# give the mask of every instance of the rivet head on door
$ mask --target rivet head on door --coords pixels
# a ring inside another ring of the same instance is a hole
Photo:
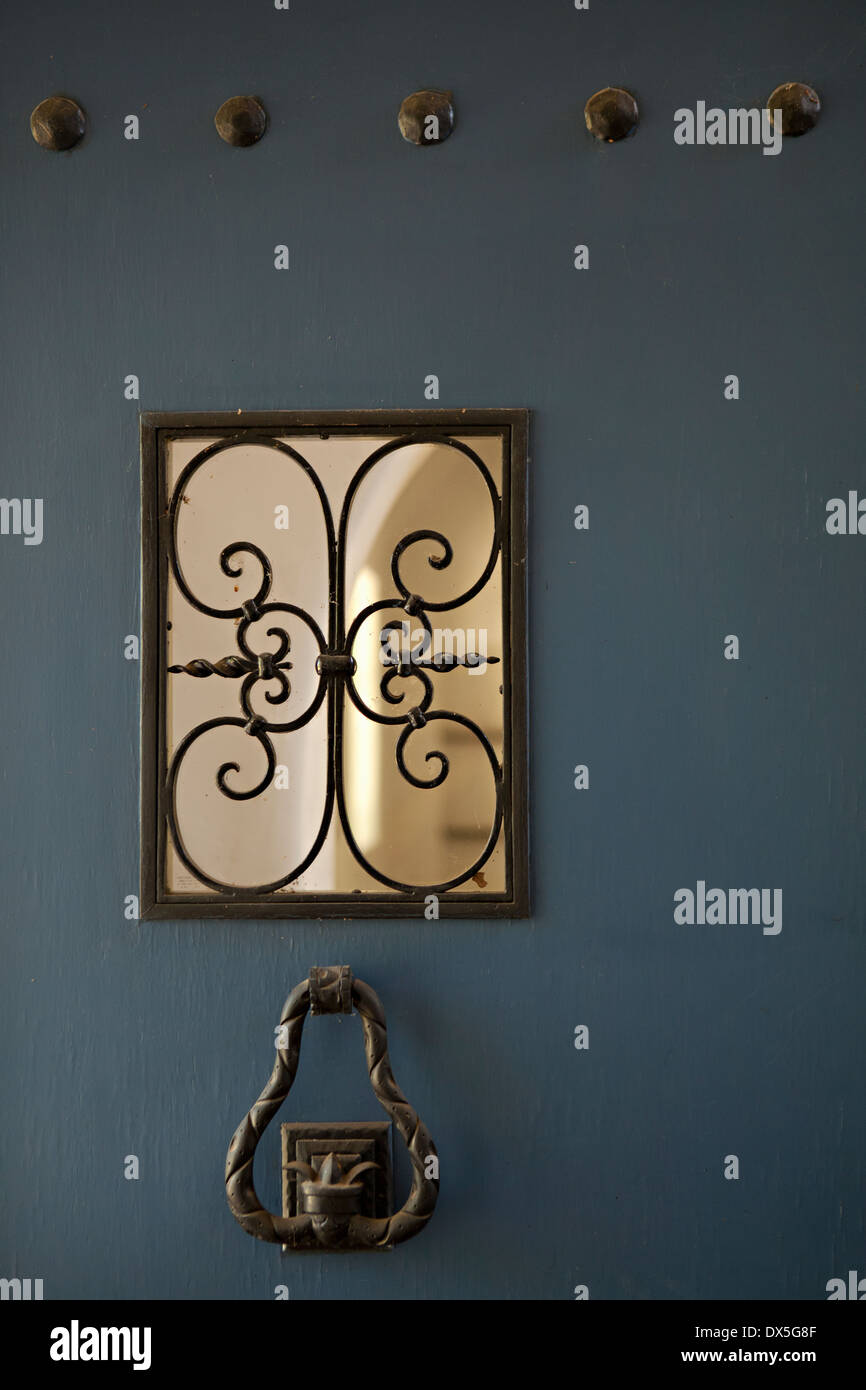
[[[451,91],[423,90],[411,94],[402,101],[398,116],[399,129],[404,139],[417,145],[437,145],[447,139],[454,129],[455,120]]]
[[[767,100],[767,106],[772,114],[774,110],[782,110],[782,135],[787,136],[799,136],[810,130],[817,124],[821,110],[821,103],[818,95],[810,86],[796,82],[782,84],[775,89]]]
[[[594,94],[586,103],[584,113],[586,126],[590,133],[598,139],[608,142],[618,141],[630,135],[636,128],[639,122],[639,114],[637,102],[633,95],[624,89],[608,87]]]
[[[220,137],[227,143],[235,147],[248,147],[258,142],[265,133],[267,126],[267,113],[261,102],[257,98],[247,95],[239,95],[226,100],[219,108],[214,118],[215,126]]]
[[[64,151],[72,148],[80,141],[85,132],[86,122],[84,111],[73,99],[63,96],[51,96],[37,105],[30,117],[30,127],[34,140],[43,148],[55,151]]]

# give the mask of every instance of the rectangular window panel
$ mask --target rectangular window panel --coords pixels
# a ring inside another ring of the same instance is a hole
[[[520,916],[528,915],[525,647],[525,489],[527,412],[513,411],[143,415],[142,915],[151,917]]]

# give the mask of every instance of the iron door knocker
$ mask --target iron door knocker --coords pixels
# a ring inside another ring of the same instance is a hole
[[[293,990],[283,1007],[277,1037],[277,1059],[266,1087],[233,1136],[226,1159],[226,1193],[231,1212],[247,1233],[290,1250],[386,1250],[420,1233],[436,1206],[439,1185],[438,1156],[428,1131],[395,1082],[388,1055],[385,1013],[374,989],[353,977],[348,966],[311,969],[310,976]],[[372,1088],[407,1147],[413,1170],[411,1189],[403,1208],[392,1213],[388,1123],[311,1125],[283,1124],[283,1216],[264,1210],[253,1184],[253,1162],[259,1139],[287,1097],[297,1070],[303,1026],[307,1013],[352,1013],[354,1008],[362,1018],[367,1064]]]

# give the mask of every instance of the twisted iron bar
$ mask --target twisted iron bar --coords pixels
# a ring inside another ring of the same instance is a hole
[[[406,1145],[412,1166],[412,1181],[409,1194],[402,1208],[388,1217],[376,1218],[354,1215],[346,1219],[338,1244],[345,1249],[386,1249],[413,1237],[423,1229],[435,1210],[439,1186],[437,1153],[429,1132],[399,1088],[389,1062],[385,1012],[375,991],[362,980],[352,979],[351,1002],[361,1017],[368,1072],[372,1089]],[[308,977],[290,993],[281,1012],[278,1038],[280,1043],[272,1073],[259,1098],[237,1128],[227,1151],[225,1177],[227,1200],[234,1217],[248,1233],[265,1242],[283,1244],[294,1250],[319,1249],[333,1242],[325,1223],[306,1213],[286,1218],[264,1209],[256,1193],[253,1178],[253,1164],[258,1142],[285,1100],[293,1084],[299,1062],[302,1030],[311,1005],[311,983]]]
[[[198,678],[205,678],[215,674],[227,678],[234,678],[247,674],[253,670],[253,664],[247,659],[230,655],[214,663],[207,659],[199,658],[194,659],[184,664],[175,664],[168,667],[168,673],[173,674],[185,673]]]

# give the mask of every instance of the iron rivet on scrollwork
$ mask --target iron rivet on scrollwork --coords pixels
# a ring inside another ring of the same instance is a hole
[[[317,674],[325,676],[349,676],[354,675],[357,669],[357,662],[353,656],[345,653],[326,652],[321,654],[316,658],[315,669]]]
[[[429,1132],[395,1082],[388,1055],[385,1013],[378,997],[368,984],[353,978],[348,967],[317,968],[288,997],[280,1017],[276,1060],[266,1087],[235,1133],[228,1148],[225,1175],[227,1201],[234,1217],[247,1232],[265,1242],[279,1243],[291,1250],[383,1250],[410,1239],[424,1229],[434,1211],[438,1195],[438,1155]],[[317,1174],[310,1165],[295,1161],[285,1167],[303,1172],[303,1209],[293,1216],[273,1214],[263,1207],[253,1184],[253,1165],[258,1141],[290,1092],[297,1071],[303,1026],[308,1012],[343,1012],[347,989],[349,1009],[353,1006],[362,1020],[367,1066],[372,1088],[407,1147],[412,1169],[412,1184],[404,1207],[388,1216],[374,1217],[359,1213],[360,1186],[355,1180],[371,1163],[357,1164],[345,1173],[338,1153],[327,1153]]]
[[[407,711],[407,722],[415,729],[419,729],[425,726],[427,723],[425,716],[419,707],[416,706]]]

